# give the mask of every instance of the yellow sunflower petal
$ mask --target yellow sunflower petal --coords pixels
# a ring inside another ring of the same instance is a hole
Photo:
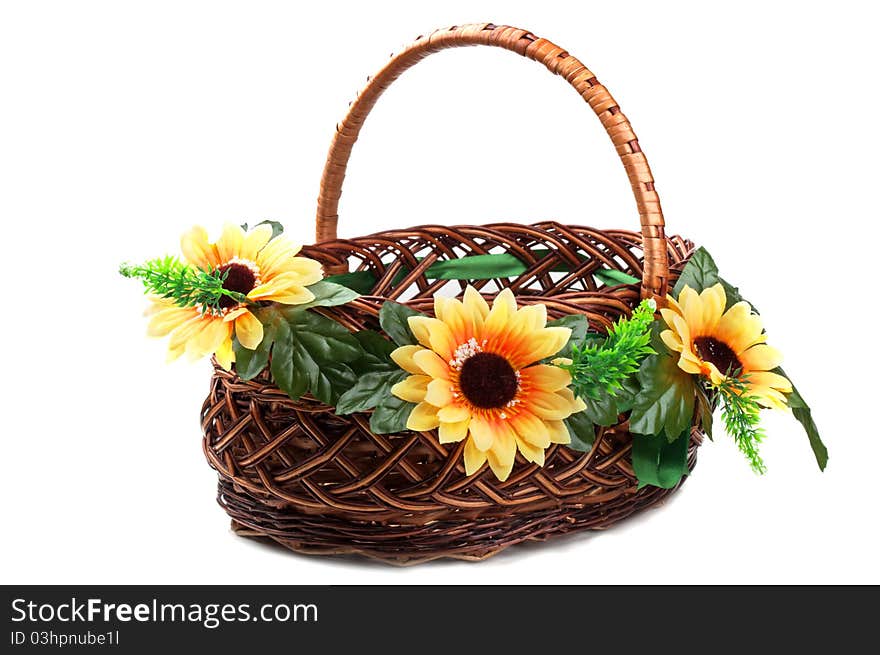
[[[320,262],[306,257],[295,257],[283,266],[284,272],[294,273],[300,276],[300,284],[303,286],[308,286],[319,281],[323,278],[323,268]]]
[[[692,334],[690,327],[683,317],[676,314],[673,318],[673,328],[679,337],[683,344],[686,344],[689,348],[692,343]]]
[[[308,303],[315,299],[313,292],[304,287],[298,286],[294,286],[261,296],[259,300],[270,301],[290,305],[298,305]]]
[[[757,344],[766,342],[768,336],[763,331],[763,323],[761,317],[755,314],[752,314],[744,319],[738,332],[726,337],[726,343],[735,353],[739,353]]]
[[[152,315],[147,328],[147,334],[152,337],[164,337],[188,321],[198,317],[200,312],[195,308],[183,308],[175,306],[169,306],[153,305],[160,308]]]
[[[224,340],[230,337],[232,330],[232,326],[219,319],[203,319],[201,323],[200,329],[196,330],[192,336],[186,341],[186,353],[190,359],[195,360],[213,353],[219,348]]]
[[[231,339],[225,339],[215,351],[215,355],[219,364],[227,371],[231,369],[231,366],[235,359]]]
[[[181,249],[187,262],[194,266],[205,269],[212,269],[219,264],[216,248],[209,241],[209,237],[207,232],[202,226],[196,226],[181,236]]]
[[[430,331],[431,321],[440,322],[436,319],[424,316],[409,317],[408,322],[409,327],[417,341],[422,344],[425,348],[431,348]]]
[[[166,358],[166,363],[170,363],[180,358],[180,357],[185,351],[185,343],[177,344],[172,346],[169,342]]]
[[[532,332],[542,329],[546,326],[547,319],[546,306],[542,304],[538,304],[521,308],[517,312],[514,322],[514,329],[521,330],[526,333]]]
[[[470,419],[472,414],[471,410],[465,404],[449,404],[439,409],[438,414],[439,419],[444,422],[453,423]]]
[[[448,422],[440,421],[438,432],[439,441],[441,444],[459,442],[467,436],[470,422],[469,420],[454,422]]]
[[[464,460],[466,475],[470,476],[476,473],[485,463],[487,459],[486,453],[478,449],[475,444],[473,438],[469,437],[465,443],[464,454]]]
[[[244,238],[241,247],[239,257],[256,263],[256,258],[258,253],[270,240],[272,233],[272,225],[264,224],[254,228],[247,233]]]
[[[682,342],[676,333],[671,330],[665,330],[660,333],[661,339],[670,351],[676,352],[680,352],[683,350],[683,346]]]
[[[484,337],[491,339],[498,339],[508,332],[512,320],[517,310],[516,301],[511,289],[505,289],[497,295],[487,316],[484,323]]]
[[[425,400],[428,385],[431,380],[428,376],[420,375],[412,375],[392,386],[391,393],[399,398],[408,402],[421,403]],[[433,411],[436,413],[436,406]]]
[[[250,311],[246,311],[235,319],[235,334],[242,346],[253,351],[262,342],[264,334],[263,325]]]
[[[247,307],[242,306],[232,310],[227,313],[222,317],[225,322],[230,322],[234,320],[243,314],[250,311]]]
[[[492,447],[497,433],[497,427],[494,423],[483,416],[478,416],[471,417],[469,428],[471,436],[476,446],[479,450],[486,451]]]
[[[747,302],[742,301],[737,303],[727,310],[718,322],[713,331],[712,336],[731,347],[736,352],[740,351],[733,345],[743,338],[743,333],[750,335],[753,329],[753,323],[748,320],[751,313],[751,307]]]
[[[516,443],[519,451],[527,461],[532,462],[540,466],[544,466],[545,460],[545,451],[544,447],[540,447],[533,444],[517,435],[516,438]]]
[[[408,372],[415,375],[422,375],[426,372],[414,361],[413,354],[424,349],[420,346],[414,345],[407,345],[396,348],[390,355],[392,359],[399,367]]]
[[[203,318],[199,315],[197,315],[171,332],[169,340],[169,350],[179,354],[184,351],[189,340],[202,330],[210,319]]]
[[[215,244],[219,261],[221,264],[226,262],[235,257],[239,258],[244,240],[244,232],[241,227],[232,223],[225,223],[220,239]]]
[[[285,295],[291,293],[299,293],[303,287],[302,278],[298,273],[290,272],[285,272],[264,279],[263,283],[250,291],[248,297],[254,300],[261,299],[266,299],[270,296],[277,295]]]
[[[450,376],[450,371],[448,363],[442,359],[439,355],[431,350],[426,349],[422,349],[413,353],[412,358],[413,362],[426,374],[433,378],[449,380]]]
[[[663,319],[666,323],[668,327],[675,329],[675,321],[676,317],[681,318],[682,316],[681,312],[673,310],[669,308],[661,308],[660,312]]]
[[[543,449],[549,446],[551,442],[550,432],[546,423],[533,414],[526,412],[521,412],[516,415],[508,419],[511,426],[519,437],[524,440],[535,446]]]
[[[463,305],[479,320],[480,326],[485,321],[490,311],[489,305],[479,292],[473,287],[468,285],[463,296]]]
[[[703,304],[702,299],[698,293],[689,286],[685,286],[679,297],[679,303],[681,307],[684,321],[688,326],[691,335],[698,336],[703,334]]]
[[[435,352],[445,360],[451,359],[454,351],[458,345],[455,340],[450,327],[437,318],[422,316],[413,316],[408,319],[409,326],[418,341]]]
[[[792,389],[791,382],[784,376],[768,371],[755,371],[748,374],[748,385],[751,387],[761,387],[772,388],[787,393],[791,393]]]
[[[711,334],[714,330],[721,318],[725,308],[726,302],[726,294],[722,284],[718,283],[711,287],[703,290],[700,296],[702,304],[702,328],[704,333]]]
[[[766,388],[750,389],[750,394],[761,406],[772,409],[776,409],[786,411],[790,409],[787,404],[787,399],[783,393],[775,389],[764,387]]]
[[[551,443],[564,444],[571,444],[571,436],[565,424],[562,420],[548,420],[543,422],[548,429]]]
[[[496,431],[496,435],[491,449],[486,452],[488,463],[493,472],[501,483],[505,481],[509,476],[513,466],[517,450],[517,446],[514,432],[502,424]]]
[[[571,334],[571,329],[563,327],[552,327],[542,329],[536,332],[529,338],[525,340],[522,347],[509,355],[511,363],[515,369],[521,369],[528,365],[556,354],[567,344]]]
[[[453,392],[449,381],[441,379],[434,379],[427,385],[427,392],[424,398],[425,401],[437,407],[444,407],[453,401]]]
[[[758,315],[753,313],[750,305],[743,300],[730,308],[719,321],[712,336],[725,343],[737,354],[755,345],[766,341],[766,335],[763,331],[762,319]]]
[[[575,397],[574,393],[569,387],[556,391],[556,394],[564,399],[568,404],[570,413],[576,413],[586,409],[586,405],[582,399]]]
[[[772,347],[765,344],[758,344],[739,354],[739,358],[746,372],[757,371],[768,371],[777,367],[782,363],[782,355],[780,351]]]
[[[449,328],[452,334],[454,342],[456,346],[467,341],[472,337],[475,337],[474,322],[470,311],[466,309],[463,303],[453,298],[440,297],[439,295],[435,297],[435,313],[438,319],[445,323]]]
[[[572,403],[566,398],[558,393],[538,391],[532,391],[524,401],[526,408],[533,413],[539,418],[547,420],[563,420],[573,413]]]
[[[257,253],[256,263],[260,270],[262,275],[269,278],[286,270],[286,268],[299,252],[301,250],[301,246],[292,242],[284,236],[278,236],[271,240]]]
[[[440,423],[437,414],[437,408],[424,402],[420,402],[412,411],[407,421],[407,429],[415,431],[427,431],[438,427]]]
[[[533,388],[553,392],[566,387],[571,383],[571,376],[569,372],[559,367],[545,364],[540,364],[531,366],[520,371],[521,383],[529,388]]]
[[[687,353],[683,352],[678,361],[678,367],[687,373],[692,374],[699,374],[702,372],[702,368],[700,364],[693,361],[694,358]]]
[[[677,300],[670,295],[667,295],[667,307],[672,311],[679,314],[679,315],[683,315],[683,312]],[[662,314],[662,308],[661,311]]]
[[[703,366],[700,371],[700,372],[709,377],[712,383],[716,386],[722,384],[726,377],[726,375],[721,373],[715,364],[708,362],[704,362]]]

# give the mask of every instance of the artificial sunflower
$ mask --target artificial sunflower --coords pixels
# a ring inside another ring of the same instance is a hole
[[[518,309],[513,293],[507,289],[498,294],[491,307],[473,287],[467,287],[462,300],[435,296],[435,318],[423,316],[409,317],[409,326],[420,345],[407,345],[396,349],[390,357],[411,376],[392,387],[392,393],[402,399],[417,404],[408,418],[407,429],[422,431],[438,428],[440,443],[459,442],[465,438],[464,460],[467,476],[475,473],[486,461],[499,480],[506,480],[512,469],[517,450],[530,462],[543,466],[546,448],[552,443],[569,444],[570,436],[563,420],[586,407],[568,387],[572,379],[568,372],[555,366],[537,363],[559,352],[570,339],[571,330],[563,327],[546,327],[546,306],[538,304]]]
[[[727,300],[724,287],[719,283],[698,293],[688,285],[683,289],[678,300],[668,297],[669,307],[661,310],[664,321],[670,329],[663,331],[660,336],[669,349],[680,354],[678,364],[682,370],[708,378],[715,387],[721,385],[729,375],[741,378],[745,381],[745,393],[754,398],[761,406],[782,409],[787,407],[785,394],[792,391],[791,383],[783,376],[772,372],[782,361],[781,352],[765,343],[767,338],[760,318],[746,301],[738,302],[725,311]]]
[[[152,336],[171,335],[169,345],[169,360],[175,359],[185,352],[194,359],[213,353],[224,368],[229,369],[233,360],[232,339],[233,333],[244,347],[254,350],[263,339],[263,326],[250,310],[251,302],[268,301],[292,305],[307,303],[314,299],[314,294],[306,287],[322,279],[321,263],[311,259],[296,256],[301,248],[282,236],[272,237],[271,225],[261,225],[248,232],[233,224],[226,224],[218,242],[212,244],[204,227],[194,227],[181,237],[181,249],[188,264],[206,271],[218,271],[225,274],[223,288],[244,295],[248,302],[239,302],[228,296],[221,297],[217,307],[178,307],[169,299],[156,299],[148,313],[152,316],[147,332]]]

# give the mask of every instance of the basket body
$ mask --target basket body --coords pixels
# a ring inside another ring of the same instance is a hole
[[[440,444],[435,432],[380,435],[370,432],[368,414],[337,416],[333,409],[308,396],[295,402],[271,383],[266,372],[249,382],[217,367],[202,413],[205,454],[220,476],[219,499],[239,534],[270,539],[298,552],[329,554],[355,553],[403,565],[443,557],[480,560],[516,543],[587,529],[602,529],[637,511],[659,503],[671,490],[638,486],[630,460],[631,440],[624,415],[618,425],[600,429],[588,454],[551,444],[544,468],[527,462],[520,455],[508,480],[500,483],[488,470],[466,477],[459,444]],[[470,282],[489,299],[503,288],[512,288],[521,304],[544,303],[551,318],[574,313],[585,313],[593,329],[606,330],[615,319],[628,315],[641,298],[638,286],[603,287],[592,275],[600,266],[642,277],[642,235],[627,231],[603,231],[543,222],[536,225],[432,226],[387,232],[354,239],[329,241],[303,251],[328,267],[351,266],[351,270],[370,270],[378,280],[372,293],[348,305],[319,310],[351,329],[379,329],[378,312],[384,300],[393,299],[430,313],[434,294],[456,295]],[[510,252],[530,264],[521,276],[494,280],[454,281],[426,279],[424,272],[433,262],[490,252]],[[674,279],[692,249],[690,243],[678,237],[666,237],[670,276]],[[689,467],[693,467],[702,436],[695,425],[688,451]],[[529,259],[535,250],[552,252],[539,260]]]

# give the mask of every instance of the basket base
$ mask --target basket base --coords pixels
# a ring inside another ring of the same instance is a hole
[[[313,555],[349,555],[361,556],[395,565],[406,566],[443,558],[471,561],[481,561],[521,542],[547,540],[557,536],[584,530],[602,530],[642,510],[659,505],[682,484],[672,489],[647,487],[602,503],[565,506],[527,514],[460,520],[433,521],[425,525],[405,525],[368,521],[351,521],[332,516],[303,514],[291,507],[277,508],[268,506],[247,492],[221,479],[218,492],[218,501],[232,518],[232,531],[239,536],[273,542],[298,553]]]

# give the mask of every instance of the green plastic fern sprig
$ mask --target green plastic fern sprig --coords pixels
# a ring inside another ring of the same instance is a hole
[[[650,345],[651,331],[656,305],[653,300],[643,300],[628,318],[619,319],[611,328],[605,340],[598,343],[594,341],[572,345],[571,363],[559,363],[560,367],[568,370],[572,377],[572,387],[576,395],[584,399],[599,400],[603,394],[615,396],[622,387],[623,382],[639,369],[642,360],[648,355],[656,353]]]
[[[141,279],[147,292],[171,300],[177,305],[183,307],[202,307],[207,309],[220,310],[222,298],[229,298],[237,303],[247,302],[246,295],[223,288],[227,273],[219,270],[210,271],[188,266],[175,257],[168,256],[147,261],[141,265],[121,264],[119,271],[124,277]]]
[[[747,458],[752,469],[759,474],[766,473],[766,467],[758,451],[759,444],[763,441],[765,435],[764,431],[760,426],[760,407],[755,398],[747,394],[747,376],[741,377],[727,376],[723,382],[716,387],[719,393],[722,405],[721,415],[727,433],[733,437],[738,448]]]

